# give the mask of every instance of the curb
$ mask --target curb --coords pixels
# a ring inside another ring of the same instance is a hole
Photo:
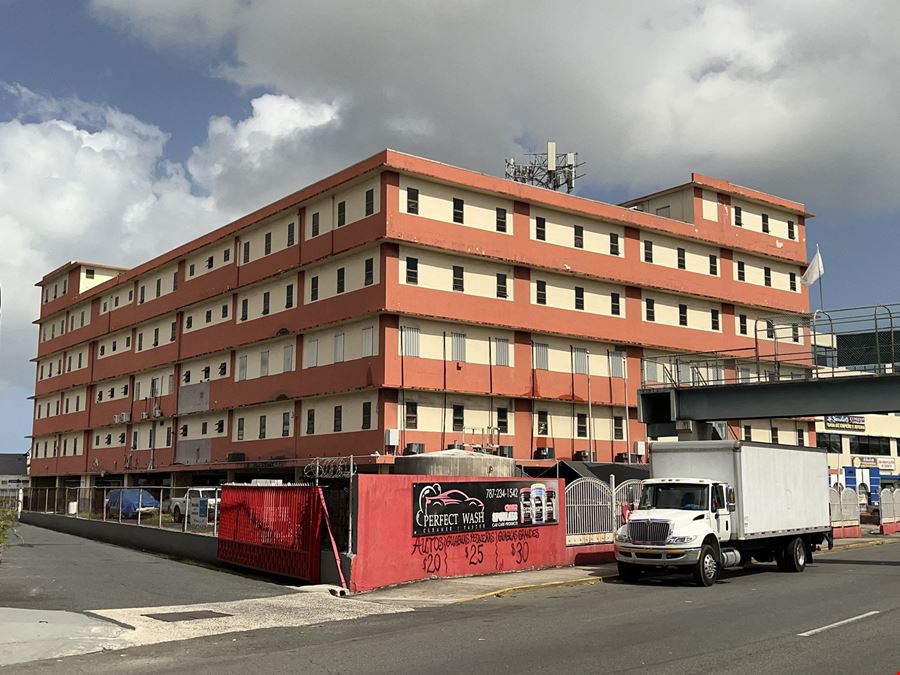
[[[819,555],[857,549],[862,549],[890,544],[900,543],[900,540],[883,539],[885,540],[877,540],[861,542],[857,542],[848,544],[835,544],[831,550],[819,551]]]
[[[567,580],[546,582],[508,587],[456,600],[454,604],[469,602],[492,597],[502,597],[519,593],[542,589],[553,588],[560,588],[584,585],[592,585],[601,583],[607,579],[617,578],[618,574],[605,574],[607,575],[584,577]]]

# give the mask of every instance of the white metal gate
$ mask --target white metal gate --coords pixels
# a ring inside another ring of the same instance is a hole
[[[616,522],[620,525],[624,524],[623,512],[627,510],[629,512],[636,509],[639,504],[642,481],[636,479],[632,479],[624,482],[616,486],[615,493],[615,505],[618,507],[615,514]]]
[[[604,482],[594,478],[580,478],[566,486],[566,545],[576,545],[612,542],[616,521],[615,504],[610,486]]]

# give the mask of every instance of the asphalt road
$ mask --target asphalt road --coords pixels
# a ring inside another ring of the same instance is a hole
[[[900,670],[900,545],[886,545],[817,557],[817,563],[799,575],[776,572],[772,566],[758,565],[748,571],[729,573],[712,589],[697,588],[677,579],[659,579],[632,586],[617,582],[530,592],[399,615],[374,617],[301,628],[254,631],[21,665],[16,673],[233,673],[330,672],[443,674],[476,673],[558,673],[563,672],[716,673],[894,673]],[[799,635],[872,612],[879,612],[808,636]]]
[[[4,554],[0,570],[0,606],[26,609],[81,611],[85,610],[176,605],[215,601],[228,601],[279,595],[290,592],[289,588],[261,580],[171,560],[162,557],[22,524],[21,535]]]

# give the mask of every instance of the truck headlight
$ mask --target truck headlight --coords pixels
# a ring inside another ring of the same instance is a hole
[[[667,541],[668,544],[685,544],[690,543],[697,539],[698,535],[694,535],[690,536],[671,536]]]
[[[627,533],[627,526],[620,527],[620,529],[616,531],[614,538],[615,542],[624,543],[629,543],[633,542]]]

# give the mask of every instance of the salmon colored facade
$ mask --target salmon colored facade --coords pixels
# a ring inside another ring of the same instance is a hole
[[[363,464],[386,464],[403,451],[434,451],[452,445],[503,447],[524,463],[589,454],[601,461],[634,459],[646,434],[635,413],[644,355],[752,349],[755,339],[745,325],[774,312],[788,316],[808,310],[808,292],[798,282],[806,266],[806,212],[804,205],[694,173],[689,183],[617,206],[536,188],[387,150],[131,270],[71,262],[42,278],[31,470],[33,477],[88,484],[97,477],[189,480],[198,473],[292,471],[316,457],[356,455]]]

